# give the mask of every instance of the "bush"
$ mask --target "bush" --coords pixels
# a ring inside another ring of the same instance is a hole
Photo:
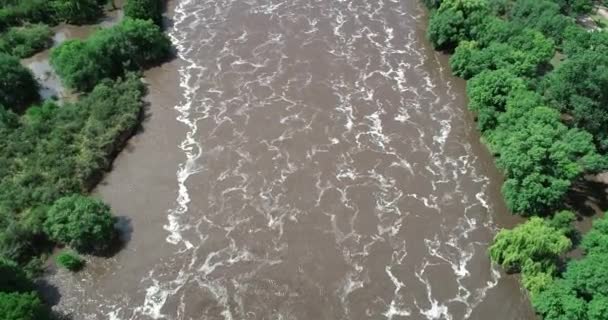
[[[38,85],[31,72],[26,68],[22,66],[17,58],[0,52],[0,105],[10,108],[15,111],[21,111],[31,103],[39,100]]]
[[[102,9],[97,0],[51,0],[51,5],[55,12],[56,20],[72,24],[82,24],[94,22],[102,15]]]
[[[52,38],[53,32],[48,26],[39,24],[25,27],[15,27],[11,28],[5,33],[0,36],[0,51],[21,58],[25,58],[50,47],[53,42]]]
[[[167,37],[161,32],[160,28],[149,21],[126,19],[117,26],[99,31],[85,41],[77,40],[67,41],[51,52],[51,62],[66,86],[82,91],[89,91],[104,78],[114,78],[122,76],[128,70],[138,70],[162,62],[170,53],[170,43]]]
[[[82,269],[85,265],[85,261],[81,257],[74,253],[69,251],[62,251],[56,256],[55,261],[59,266],[71,271],[78,271]]]
[[[162,25],[162,20],[163,0],[128,0],[124,6],[124,12],[125,16],[131,18],[136,19],[147,20],[151,20],[158,25]]]
[[[69,246],[80,252],[100,252],[108,248],[116,236],[116,231],[114,227],[116,220],[112,215],[109,207],[99,200],[79,195],[74,195],[58,199],[49,210],[47,219],[44,225],[45,230],[50,239]]]
[[[49,319],[46,315],[46,309],[37,294],[33,292],[25,293],[18,293],[14,292],[10,293],[0,292],[0,320],[38,320]]]
[[[524,81],[507,70],[501,69],[494,71],[485,71],[470,80],[467,84],[467,94],[469,98],[469,109],[473,111],[477,114],[478,128],[483,132],[496,128],[498,116],[505,111],[507,99],[512,92],[525,89],[526,85]]]
[[[479,28],[487,17],[489,10],[486,2],[482,0],[447,0],[442,2],[438,10],[433,12],[429,21],[427,36],[436,49],[451,50],[458,45],[460,41],[474,39]]]

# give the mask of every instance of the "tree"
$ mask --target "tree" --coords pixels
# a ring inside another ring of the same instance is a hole
[[[583,237],[581,245],[587,254],[600,253],[604,253],[608,252],[608,219],[605,217],[594,220],[592,229]]]
[[[47,319],[44,306],[40,299],[35,292],[21,293],[11,292],[13,293],[0,292],[0,320],[40,320]]]
[[[589,320],[603,320],[608,319],[608,297],[599,293],[598,295],[595,295],[588,305],[587,318]]]
[[[48,217],[44,225],[45,231],[52,240],[68,245],[76,250],[80,252],[99,252],[105,250],[115,238],[116,232],[114,225],[117,221],[111,214],[110,208],[99,200],[79,195],[72,195],[57,200],[50,209],[48,213]]]
[[[493,71],[484,71],[470,80],[467,84],[467,94],[469,98],[469,109],[477,114],[478,127],[483,132],[490,130],[496,127],[497,123],[497,118],[505,109],[507,98],[512,91],[525,89],[525,82],[508,71],[500,69]]]
[[[540,314],[544,320],[590,320],[586,318],[587,306],[584,300],[578,297],[570,285],[564,280],[558,279],[545,290],[541,291],[539,294],[532,297],[532,303],[536,312]]]
[[[125,19],[119,25],[98,31],[86,41],[76,40],[68,41],[51,51],[51,62],[64,83],[69,87],[82,91],[89,91],[103,79],[121,77],[128,71],[140,70],[149,66],[160,63],[170,55],[170,42],[166,36],[152,21]]]
[[[588,297],[592,297],[600,294],[604,296],[608,296],[608,268],[605,267],[608,265],[608,252],[603,252],[601,253],[594,253],[586,255],[585,258],[569,263],[566,271],[564,275],[564,279],[568,280],[571,284],[581,296]]]
[[[551,263],[560,255],[567,251],[572,245],[571,241],[560,231],[548,226],[542,218],[537,217],[533,217],[526,222],[517,226],[513,230],[503,229],[496,236],[493,243],[489,249],[491,259],[510,272],[514,272],[521,271],[524,266],[528,264],[537,262],[546,263]]]
[[[147,20],[151,20],[158,25],[162,25],[162,4],[163,4],[161,0],[128,0],[124,7],[124,12],[125,16],[131,18],[136,19]]]
[[[69,251],[62,251],[56,256],[55,260],[58,265],[64,268],[74,272],[78,271],[84,267],[85,261],[81,257],[74,253]]]
[[[520,119],[511,129],[510,134],[496,135],[492,141],[493,145],[500,153],[497,164],[505,173],[507,179],[502,189],[507,204],[513,212],[525,214],[539,214],[559,204],[573,181],[578,178],[584,171],[599,169],[591,166],[604,162],[601,156],[597,153],[590,134],[576,129],[569,129],[561,123],[559,113],[552,109],[545,107],[538,107],[533,109]]]
[[[20,64],[20,61],[14,57],[0,52],[0,105],[10,108],[15,111],[22,111],[25,107],[39,99],[38,89],[38,85],[31,72]]]
[[[434,11],[431,16],[428,27],[427,36],[436,49],[451,50],[458,45],[460,41],[473,39],[477,33],[477,28],[481,26],[486,18],[489,10],[486,2],[481,0],[444,0],[441,4],[438,10]]]
[[[573,124],[588,131],[594,135],[599,147],[603,151],[608,150],[608,109],[604,106],[608,106],[608,90],[604,89],[608,87],[608,56],[603,52],[597,52],[593,50],[588,50],[570,57],[548,76],[545,85],[545,95],[549,101],[561,111],[571,115]]]
[[[96,21],[102,15],[102,9],[97,0],[52,0],[52,7],[55,9],[57,20],[72,24],[83,24]]]
[[[536,29],[548,37],[553,38],[557,44],[562,42],[566,29],[570,26],[574,25],[574,20],[561,14],[559,5],[552,1],[544,0],[520,0],[514,2],[509,15],[510,20],[515,24]]]

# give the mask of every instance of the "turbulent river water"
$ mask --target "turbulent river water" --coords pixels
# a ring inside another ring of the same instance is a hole
[[[111,260],[93,259],[86,271],[72,276],[60,271],[50,278],[61,294],[58,307],[81,319],[529,319],[534,315],[515,278],[501,275],[487,260],[487,246],[499,227],[514,224],[499,197],[499,178],[486,151],[480,146],[471,116],[467,113],[463,82],[448,75],[446,57],[434,52],[424,37],[426,12],[416,0],[177,0],[172,6],[172,23],[168,31],[178,50],[178,60],[147,73],[151,104],[144,131],[116,161],[115,168],[98,191],[120,214],[128,232],[126,248]]]

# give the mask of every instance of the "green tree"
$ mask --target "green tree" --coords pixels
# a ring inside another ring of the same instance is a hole
[[[608,319],[608,297],[599,293],[598,295],[595,295],[588,305],[587,318],[589,320],[603,320]]]
[[[517,226],[513,230],[503,229],[498,233],[489,249],[491,259],[510,272],[517,272],[522,270],[522,268],[528,264],[538,262],[552,264],[555,259],[571,248],[572,242],[562,232],[547,225],[543,219],[538,217],[533,217],[526,222]]]
[[[97,0],[53,0],[51,1],[57,20],[72,24],[82,24],[94,22],[102,15],[102,9]]]
[[[17,292],[10,293],[0,292],[0,320],[40,320],[47,319],[46,314],[46,309],[37,294],[33,292],[27,293],[15,293]]]
[[[98,31],[86,41],[76,40],[68,41],[51,51],[51,62],[64,83],[69,87],[82,91],[89,91],[103,79],[121,77],[128,71],[140,70],[149,66],[160,63],[170,55],[170,42],[166,36],[152,21],[125,19],[119,25]]]
[[[78,271],[84,267],[85,261],[81,257],[74,253],[69,251],[62,251],[56,256],[55,260],[58,265],[73,272]]]
[[[605,106],[608,105],[608,90],[604,89],[608,87],[608,56],[603,52],[589,50],[579,54],[576,54],[568,59],[546,78],[545,95],[549,101],[561,111],[572,116],[573,124],[592,133],[602,151],[608,150],[608,111]]]
[[[598,253],[599,254],[608,252],[608,219],[605,217],[594,220],[592,229],[583,237],[581,245],[584,250],[588,254]]]
[[[590,134],[576,129],[569,129],[560,122],[560,115],[556,111],[546,107],[537,107],[527,113],[525,117],[520,118],[518,122],[511,130],[511,134],[502,135],[504,140],[493,139],[494,148],[499,149],[500,155],[496,163],[505,173],[507,179],[502,189],[507,204],[513,212],[528,214],[538,214],[556,206],[560,203],[571,184],[575,180],[585,171],[596,168],[590,166],[603,161],[602,157],[597,154]]]
[[[581,296],[586,297],[592,297],[600,294],[605,296],[608,295],[608,268],[605,267],[608,265],[608,253],[604,252],[598,254],[589,254],[584,257],[586,258],[570,262],[564,276],[564,278],[569,281]]]
[[[556,281],[545,290],[541,291],[539,294],[532,297],[532,303],[536,312],[540,314],[544,320],[590,320],[586,318],[587,310],[587,305],[585,301],[577,296],[576,293],[566,281],[560,279]]]
[[[436,49],[441,49],[450,50],[457,46],[460,41],[474,39],[478,29],[487,17],[489,10],[486,2],[482,0],[444,0],[441,4],[438,10],[433,12],[430,19],[427,32],[427,36]]]
[[[158,25],[162,25],[162,18],[163,2],[160,0],[128,0],[124,7],[124,12],[125,16],[131,18],[136,19],[147,20],[151,20]]]
[[[497,119],[500,114],[505,111],[506,103],[508,97],[513,91],[525,89],[526,85],[524,81],[507,70],[500,69],[493,71],[484,71],[467,82],[467,94],[469,98],[469,109],[477,114],[478,127],[483,132],[496,128],[497,123]]]
[[[55,202],[48,212],[48,218],[44,224],[45,230],[48,235],[52,240],[68,245],[76,250],[80,252],[99,252],[105,250],[115,238],[116,232],[114,225],[117,221],[112,215],[109,207],[99,200],[79,195],[74,195],[61,198]]]
[[[31,103],[39,100],[38,85],[31,72],[20,64],[20,61],[14,57],[0,52],[0,104],[17,111],[21,111]]]

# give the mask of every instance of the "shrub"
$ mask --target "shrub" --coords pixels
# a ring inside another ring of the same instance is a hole
[[[0,292],[0,320],[41,320],[48,319],[45,313],[46,309],[38,296],[35,292],[23,293],[18,293],[14,292],[10,293]]]
[[[151,20],[158,25],[162,25],[162,20],[163,0],[128,0],[124,6],[124,12],[125,16],[131,18],[136,19],[147,20]]]
[[[79,195],[74,195],[61,198],[55,202],[48,212],[48,217],[44,225],[46,233],[53,240],[68,245],[76,250],[80,252],[100,252],[108,248],[112,241],[115,239],[116,231],[114,227],[116,220],[112,215],[109,207],[99,200]]]
[[[85,41],[77,40],[67,41],[51,52],[51,62],[66,86],[82,91],[89,91],[104,78],[114,78],[122,76],[126,71],[137,70],[162,62],[170,53],[170,43],[167,37],[161,32],[160,28],[149,21],[126,19],[117,26],[99,31]]]
[[[51,5],[54,10],[57,20],[72,24],[82,24],[94,22],[101,16],[102,9],[97,0],[52,0]]]
[[[69,251],[62,251],[56,256],[55,260],[58,265],[62,267],[71,271],[78,271],[84,267],[85,261],[81,257],[74,253]]]
[[[25,27],[15,27],[11,28],[5,33],[0,36],[0,51],[21,58],[25,58],[30,56],[39,51],[49,48],[53,43],[52,39],[53,31],[46,25],[37,24]]]
[[[38,85],[31,72],[26,68],[22,66],[17,58],[0,52],[0,104],[17,111],[21,111],[31,103],[39,99],[38,89]]]

